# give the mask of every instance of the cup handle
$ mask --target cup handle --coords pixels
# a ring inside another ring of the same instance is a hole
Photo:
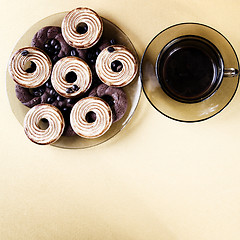
[[[226,77],[234,77],[238,76],[239,72],[237,69],[233,68],[225,68],[224,71],[223,76]]]

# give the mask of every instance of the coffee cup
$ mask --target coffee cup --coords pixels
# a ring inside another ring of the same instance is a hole
[[[187,103],[191,103],[205,100],[217,91],[222,81],[223,77],[233,77],[238,74],[238,70],[234,68],[224,68],[224,61],[218,48],[208,40],[202,37],[191,35],[185,35],[172,40],[163,48],[158,57],[156,64],[156,72],[159,83],[164,91],[173,99]]]
[[[215,115],[225,108],[230,102],[235,94],[239,83],[239,63],[237,55],[231,43],[218,31],[206,25],[197,23],[182,23],[168,27],[155,36],[148,45],[144,53],[141,61],[140,72],[144,93],[151,104],[160,112],[166,116],[178,121],[191,122],[196,122],[205,120]]]

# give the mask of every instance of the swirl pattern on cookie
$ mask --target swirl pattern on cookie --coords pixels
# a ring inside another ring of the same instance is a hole
[[[39,104],[30,109],[27,113],[24,119],[24,129],[25,133],[30,140],[35,143],[43,145],[50,144],[58,140],[62,134],[65,126],[64,119],[60,111],[55,107],[49,104]],[[46,119],[48,123],[48,127],[45,129],[41,129],[40,125],[40,121],[44,119]]]
[[[62,34],[66,42],[71,46],[76,48],[83,49],[89,48],[95,44],[97,43],[101,36],[103,31],[103,23],[101,17],[94,11],[88,8],[76,8],[68,13],[63,20],[62,25]]]
[[[112,112],[110,106],[103,100],[97,97],[87,97],[78,101],[74,106],[71,112],[70,117],[70,122],[73,129],[79,136],[86,138],[96,138],[101,136],[108,131],[112,123]],[[89,114],[90,113],[94,113],[96,117],[95,116],[95,121],[88,122],[87,119],[87,114]]]
[[[85,61],[77,57],[70,56],[61,59],[54,65],[51,77],[51,81],[53,86],[57,93],[64,97],[71,98],[77,97],[87,91],[91,85],[92,81],[92,74],[90,68]]]
[[[13,54],[10,60],[9,67],[9,71],[11,76],[16,83],[23,87],[30,88],[35,88],[40,86],[46,82],[49,78],[51,74],[52,66],[51,60],[50,60],[49,56],[40,49],[33,47],[26,47],[18,50]]]
[[[131,82],[135,77],[138,71],[138,63],[135,57],[126,47],[118,45],[113,45],[108,47],[101,51],[97,58],[95,66],[97,74],[103,83],[107,84],[109,86],[121,87],[125,86]],[[113,67],[118,64],[118,66]]]

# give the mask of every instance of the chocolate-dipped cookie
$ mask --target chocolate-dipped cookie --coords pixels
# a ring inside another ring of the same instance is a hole
[[[17,84],[15,86],[15,90],[16,96],[20,102],[21,102],[26,106],[30,108],[36,105],[41,103],[41,97],[39,96],[33,96],[34,92],[31,93],[28,88],[25,88]]]
[[[61,28],[56,26],[46,26],[39,30],[34,36],[32,40],[31,44],[33,47],[37,47],[41,49],[47,53],[50,57],[53,62],[54,63],[61,58],[74,54],[74,49],[71,48],[66,42],[63,37],[61,32]]]

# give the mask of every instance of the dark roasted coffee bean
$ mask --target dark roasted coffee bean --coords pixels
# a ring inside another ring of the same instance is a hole
[[[109,42],[111,43],[109,44],[115,45],[116,43],[115,39],[111,39]]]
[[[42,95],[45,91],[46,90],[42,87],[39,87],[38,90]]]
[[[110,53],[115,51],[116,50],[112,47],[108,47],[107,51],[108,49],[108,53],[109,51]]]
[[[22,56],[26,56],[30,53],[26,50],[23,50],[21,53]]]
[[[72,93],[73,92],[72,88],[67,88],[66,91],[66,93]]]
[[[57,93],[56,92],[54,89],[51,89],[49,92],[50,95],[55,96],[56,96]]]
[[[47,98],[47,103],[51,103],[54,102],[54,98],[50,97]]]
[[[64,113],[68,112],[69,109],[67,107],[63,107],[62,110]]]
[[[76,49],[72,49],[70,53],[71,56],[78,56],[78,51],[77,53]]]
[[[43,94],[39,91],[33,91],[33,95],[37,97],[39,97]]]
[[[58,100],[56,101],[62,101],[63,99],[63,97],[59,95],[58,95],[56,99]]]
[[[58,44],[54,46],[55,50],[60,50],[61,48],[60,44]]]
[[[52,39],[50,42],[51,45],[54,46],[59,43],[58,42],[56,39]]]
[[[122,63],[118,60],[116,60],[112,62],[111,65],[111,69],[115,72],[120,72],[121,71],[123,67]]]
[[[99,49],[98,48],[95,52],[95,55],[98,56],[100,54],[101,50]]]
[[[75,101],[73,99],[69,98],[67,99],[67,103],[71,104]]]
[[[52,88],[52,85],[50,81],[49,81],[47,82],[46,83],[46,87],[48,88]]]
[[[112,62],[111,65],[112,70],[115,71],[113,69],[117,68],[116,67],[116,63],[114,62]]]
[[[48,49],[50,48],[50,46],[48,42],[47,41],[44,45],[45,48]]]
[[[78,86],[74,84],[72,87],[73,92],[74,91],[78,91],[79,89],[79,87]]]

